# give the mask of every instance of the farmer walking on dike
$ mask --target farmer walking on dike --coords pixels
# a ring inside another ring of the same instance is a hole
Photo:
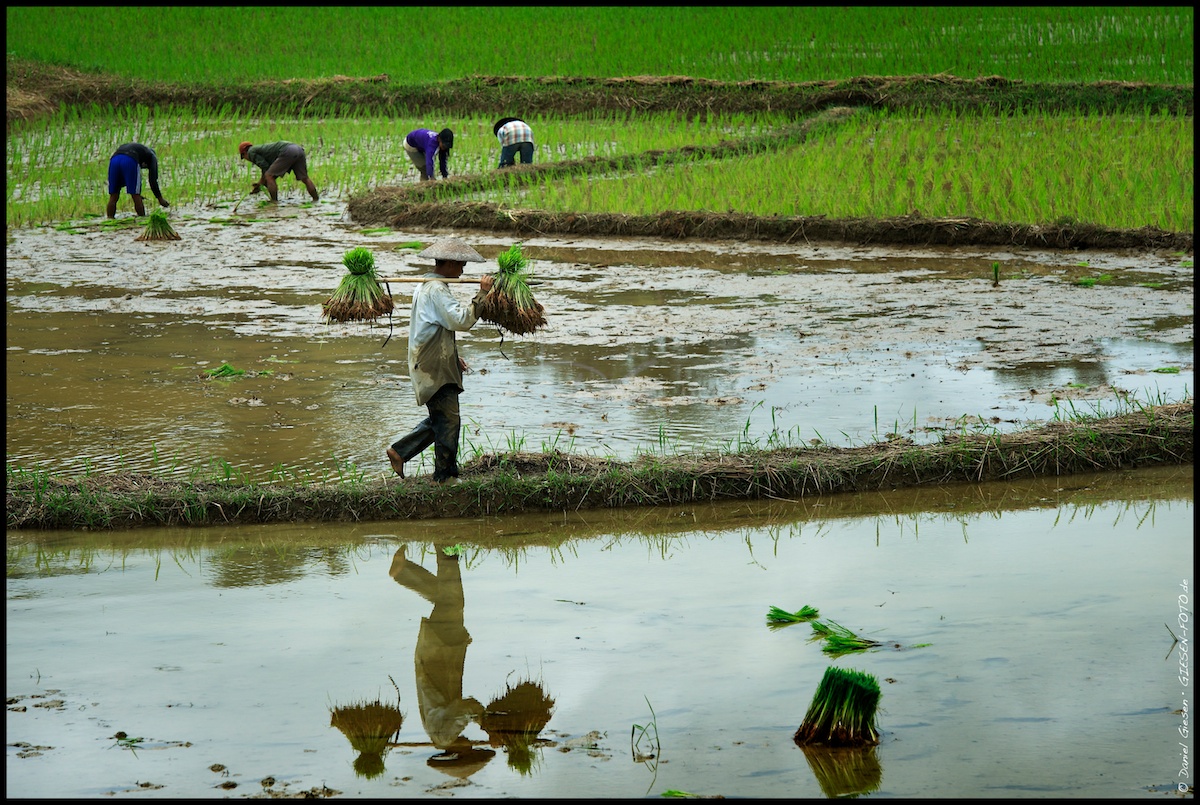
[[[108,170],[108,183],[109,197],[107,205],[107,218],[115,218],[120,192],[123,186],[132,200],[138,216],[146,216],[142,192],[142,168],[147,168],[150,187],[161,207],[166,208],[171,205],[162,197],[158,183],[158,161],[155,151],[146,145],[135,143],[126,143],[119,146],[110,158]]]
[[[284,140],[255,146],[247,141],[239,144],[240,159],[249,161],[261,170],[261,178],[253,184],[251,190],[252,194],[258,193],[262,186],[266,186],[272,202],[278,202],[278,192],[277,179],[292,171],[296,180],[304,184],[314,202],[319,201],[319,194],[315,185],[308,175],[306,156],[304,147]]]
[[[448,178],[447,160],[454,141],[454,134],[451,129],[445,128],[436,133],[430,129],[421,128],[409,132],[404,141],[404,150],[420,174],[421,181],[430,181],[435,179],[435,156],[443,179]]]
[[[491,274],[481,277],[479,290],[469,304],[463,305],[453,295],[444,279],[456,279],[462,275],[466,262],[483,262],[484,258],[459,238],[450,237],[437,242],[417,255],[436,260],[428,281],[419,283],[412,299],[408,348],[409,373],[418,405],[426,405],[429,416],[407,434],[385,450],[391,466],[397,475],[404,477],[404,464],[432,444],[434,448],[433,482],[458,483],[458,453],[460,430],[459,394],[463,391],[463,374],[470,369],[457,352],[455,332],[470,330],[479,318],[478,307],[494,282]]]
[[[515,158],[519,153],[521,164],[533,164],[534,142],[532,131],[528,124],[519,118],[505,117],[495,123],[493,129],[501,147],[499,163],[498,168],[515,165]]]

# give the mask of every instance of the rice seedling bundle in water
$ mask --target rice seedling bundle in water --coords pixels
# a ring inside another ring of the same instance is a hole
[[[342,260],[348,271],[330,297],[322,305],[323,316],[331,322],[370,321],[392,312],[394,307],[393,300],[378,281],[373,253],[364,247],[359,247],[346,251]]]
[[[160,210],[156,210],[150,214],[148,222],[143,234],[136,238],[137,241],[156,241],[181,240],[181,236],[177,234],[170,224],[166,214]]]
[[[796,612],[788,612],[776,606],[771,606],[767,615],[768,625],[772,628],[778,628],[798,623],[811,621],[819,616],[819,611],[813,607],[806,605]]]
[[[817,620],[812,622],[813,634],[812,640],[824,639],[827,644],[821,649],[826,653],[834,657],[853,652],[866,650],[881,645],[878,641],[859,636],[843,626],[830,620],[827,624]]]
[[[819,745],[838,747],[874,745],[880,743],[876,716],[881,694],[877,680],[870,674],[850,669],[841,669],[831,666],[826,670],[801,725],[794,735],[794,742],[800,746]]]
[[[528,334],[545,325],[544,307],[535,300],[529,286],[527,267],[530,261],[522,253],[520,244],[513,244],[510,248],[500,254],[497,259],[499,270],[495,276],[492,287],[477,307],[481,319],[518,335]]]

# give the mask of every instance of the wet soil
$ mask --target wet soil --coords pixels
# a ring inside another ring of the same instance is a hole
[[[1193,271],[1190,262],[1172,254],[908,248],[542,237],[525,240],[549,325],[529,336],[513,337],[482,324],[460,336],[460,350],[474,370],[466,379],[464,438],[479,450],[550,447],[626,458],[647,447],[673,450],[775,434],[848,446],[895,432],[926,442],[966,421],[1009,429],[1054,417],[1057,405],[1134,397],[1179,401],[1192,382]],[[339,203],[302,204],[295,194],[276,206],[229,212],[181,208],[173,220],[182,241],[136,243],[137,229],[28,230],[11,233],[6,250],[8,460],[72,472],[124,462],[124,469],[147,470],[151,454],[189,466],[213,454],[250,467],[294,466],[338,455],[368,467],[380,465],[384,443],[406,431],[418,415],[407,376],[406,289],[396,283],[397,310],[391,323],[328,325],[319,308],[342,278],[341,254],[360,244],[375,251],[381,275],[416,275],[428,268],[404,244],[435,239],[443,232],[420,229],[364,235]],[[511,240],[456,229],[490,261],[468,271],[481,276]],[[215,380],[206,373],[227,362],[248,374]]]

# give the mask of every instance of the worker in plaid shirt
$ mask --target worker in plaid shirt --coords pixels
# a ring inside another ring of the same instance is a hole
[[[532,130],[524,121],[518,118],[509,117],[498,120],[494,125],[494,132],[499,141],[501,148],[499,168],[514,165],[517,154],[519,154],[521,164],[531,164],[533,160],[534,146]]]

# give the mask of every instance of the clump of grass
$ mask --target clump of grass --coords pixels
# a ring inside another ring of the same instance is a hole
[[[478,308],[480,318],[518,335],[528,334],[545,325],[544,307],[535,300],[529,286],[528,258],[523,254],[518,242],[499,255],[497,259],[499,270],[495,277],[493,286],[482,300]]]
[[[155,210],[150,214],[149,219],[143,234],[136,238],[137,241],[159,241],[182,240],[172,227],[165,213],[160,210]]]
[[[831,620],[827,622],[812,621],[814,640],[825,640],[824,652],[835,657],[880,646],[880,642],[859,636],[840,624]]]
[[[323,315],[329,322],[370,321],[392,312],[394,308],[393,300],[378,282],[373,252],[363,247],[359,247],[346,251],[342,260],[348,271],[330,297],[323,303],[322,310]]]
[[[776,629],[799,623],[811,621],[820,616],[818,609],[805,605],[799,610],[793,613],[775,606],[771,606],[766,617],[769,628]]]
[[[801,725],[794,735],[794,742],[799,746],[818,745],[837,747],[878,745],[877,710],[881,694],[878,682],[873,675],[858,671],[830,666],[826,670]]]

